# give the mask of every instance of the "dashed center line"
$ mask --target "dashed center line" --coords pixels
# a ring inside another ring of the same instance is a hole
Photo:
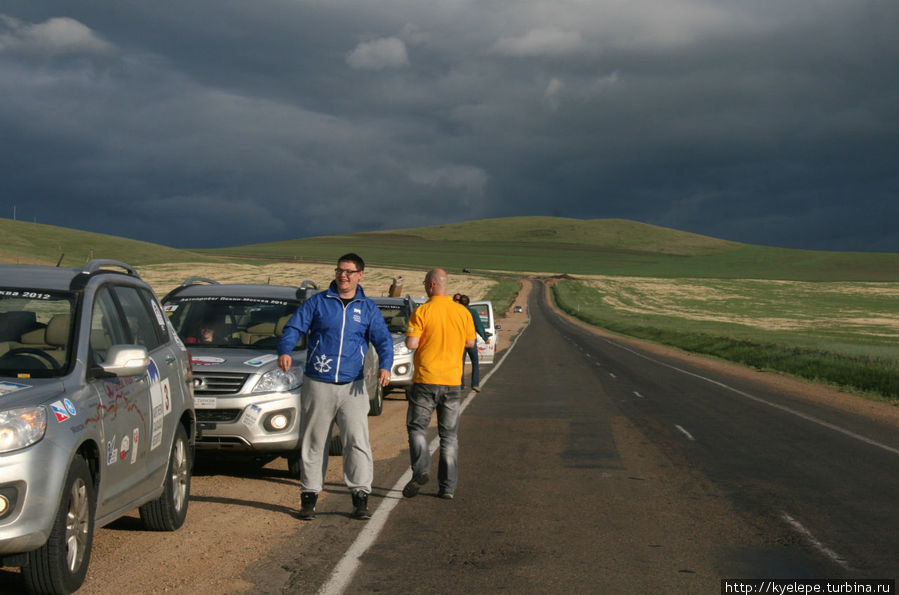
[[[782,518],[795,530],[807,539],[813,547],[830,559],[845,569],[849,569],[850,565],[848,561],[831,549],[826,546],[821,542],[798,521],[786,512],[782,512]]]
[[[645,399],[645,397],[637,391],[633,391],[633,394],[637,397],[643,399]]]

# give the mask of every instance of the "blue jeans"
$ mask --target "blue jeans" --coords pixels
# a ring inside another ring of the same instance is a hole
[[[479,387],[479,367],[478,348],[476,344],[474,347],[469,348],[465,348],[465,351],[463,355],[463,364],[465,358],[465,354],[467,354],[471,363],[471,386],[475,387]],[[464,364],[463,366],[463,375],[460,387],[465,388],[464,375]]]
[[[412,471],[415,478],[430,472],[430,456],[427,438],[427,431],[433,411],[437,410],[438,431],[440,446],[438,476],[440,491],[453,494],[458,484],[458,430],[461,405],[461,392],[459,386],[424,384],[417,383],[412,385],[408,398],[407,423]]]

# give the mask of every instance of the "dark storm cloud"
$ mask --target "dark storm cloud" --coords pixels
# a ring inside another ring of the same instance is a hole
[[[124,2],[8,1],[0,9],[0,171],[4,184],[0,215],[50,223],[187,247],[212,247],[326,234],[429,225],[476,218],[521,215],[628,218],[739,241],[794,247],[899,252],[899,236],[889,226],[899,218],[895,156],[899,147],[899,9],[894,2],[778,1],[565,2],[312,2],[281,0],[129,3]]]

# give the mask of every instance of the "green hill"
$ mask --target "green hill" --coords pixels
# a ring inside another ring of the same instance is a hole
[[[455,272],[468,269],[474,272],[505,271],[516,273],[646,276],[660,278],[733,278],[821,281],[899,281],[899,254],[794,250],[742,244],[627,220],[613,219],[583,220],[547,217],[507,217],[419,228],[318,237],[216,249],[186,251],[141,241],[47,225],[0,219],[0,230],[6,242],[0,252],[0,262],[56,264],[62,254],[64,266],[80,266],[91,258],[111,258],[137,265],[192,261],[217,261],[224,258],[244,260],[330,262],[345,252],[356,251],[373,265],[416,268],[442,267]]]
[[[426,268],[438,266],[451,270],[526,272],[593,275],[601,274],[671,278],[742,278],[833,281],[899,281],[899,254],[853,253],[784,249],[736,243],[632,221],[613,219],[581,220],[546,217],[510,217],[411,229],[317,237],[204,251],[209,254],[235,257],[300,261],[330,261],[345,252],[356,251],[372,264]]]
[[[61,260],[61,266],[79,267],[92,258],[114,259],[137,265],[178,261],[213,260],[210,256],[151,243],[102,234],[82,231],[61,227],[0,218],[0,233],[4,239],[4,244],[0,251],[0,262],[16,264],[44,264],[55,265]]]

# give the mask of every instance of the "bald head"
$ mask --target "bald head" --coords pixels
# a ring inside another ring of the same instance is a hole
[[[428,296],[445,296],[448,285],[448,278],[446,272],[441,269],[433,269],[427,273],[424,284]]]

